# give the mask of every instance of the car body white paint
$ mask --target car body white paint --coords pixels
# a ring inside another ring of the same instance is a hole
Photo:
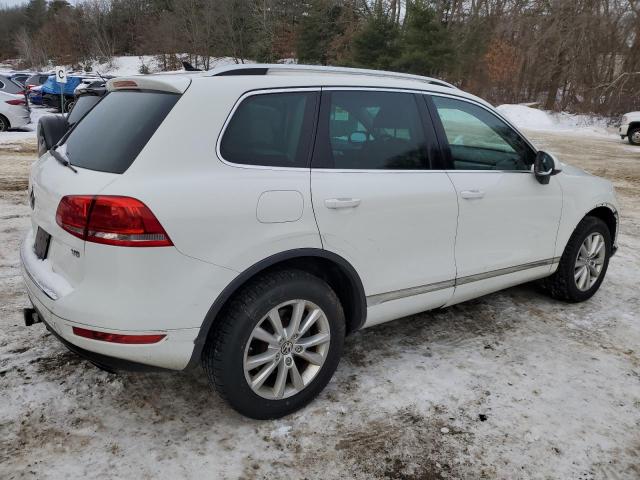
[[[0,115],[4,116],[9,122],[10,128],[20,128],[25,126],[31,122],[30,112],[27,104],[13,105],[6,103],[7,101],[16,100],[25,100],[25,96],[6,93],[0,91]]]
[[[23,257],[28,255],[38,225],[53,235],[47,263],[23,261],[23,270],[30,298],[51,327],[65,340],[87,350],[140,363],[182,370],[192,357],[195,340],[212,303],[235,278],[263,260],[283,252],[306,248],[330,251],[349,262],[361,278],[367,299],[366,327],[429,309],[442,307],[552,274],[571,233],[587,212],[603,204],[618,214],[612,184],[566,165],[547,185],[539,184],[532,172],[329,170],[238,165],[227,162],[220,154],[219,139],[236,106],[245,96],[271,89],[299,89],[319,91],[324,87],[408,90],[448,96],[454,89],[411,78],[328,72],[320,76],[315,71],[284,74],[210,77],[210,73],[121,78],[108,81],[108,87],[115,90],[118,81],[131,80],[150,88],[184,93],[127,171],[120,175],[78,168],[78,175],[60,165],[48,153],[33,164],[29,182],[35,197],[33,228],[22,247]],[[84,242],[57,226],[54,213],[62,196],[74,194],[124,195],[137,198],[149,206],[174,242],[173,248],[123,248]],[[71,332],[74,325],[105,332],[166,333],[166,339],[153,345],[122,345],[81,338]],[[47,281],[55,287],[57,274],[68,288],[52,299],[39,284]],[[482,106],[505,121],[487,102],[457,89],[454,95]],[[464,198],[463,191],[481,191],[484,198]],[[355,204],[334,208],[346,200]]]
[[[640,111],[633,112],[629,112],[623,115],[621,119],[621,123],[619,127],[619,135],[624,139],[628,134],[630,126],[633,124],[635,125],[640,124]]]

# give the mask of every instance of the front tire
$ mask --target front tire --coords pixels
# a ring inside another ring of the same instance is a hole
[[[635,145],[640,145],[640,127],[634,127],[636,128],[629,129],[627,137],[630,144]]]
[[[556,272],[546,280],[545,287],[554,298],[570,302],[582,302],[592,297],[600,287],[606,273],[612,249],[611,233],[605,223],[599,218],[587,216],[579,223],[566,246]]]
[[[252,280],[239,291],[221,314],[220,320],[205,346],[202,361],[210,381],[225,400],[239,413],[255,419],[270,419],[283,417],[305,406],[319,394],[329,381],[338,365],[344,344],[345,324],[343,309],[335,292],[320,278],[300,270],[283,270],[260,275]]]

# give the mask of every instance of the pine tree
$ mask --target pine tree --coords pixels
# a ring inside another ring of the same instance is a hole
[[[421,75],[434,75],[444,70],[450,70],[453,57],[453,52],[450,39],[447,31],[436,17],[435,11],[429,6],[425,0],[416,0],[408,4],[404,28],[400,39],[401,51],[399,58],[393,62],[393,68],[398,70]]]
[[[341,27],[338,20],[340,18],[342,7],[331,0],[321,0],[312,3],[307,15],[303,16],[299,26],[298,37],[296,48],[299,62],[301,63],[320,64],[325,65],[329,64],[331,45],[333,40],[338,36],[342,34]]]
[[[381,9],[377,9],[366,21],[361,31],[354,37],[353,46],[353,59],[355,66],[378,69],[390,69],[399,52],[398,44],[399,34],[399,29],[394,19],[387,16]]]

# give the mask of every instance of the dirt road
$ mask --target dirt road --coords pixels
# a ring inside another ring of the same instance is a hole
[[[347,339],[345,357],[327,390],[305,410],[279,421],[254,422],[235,414],[210,390],[201,371],[171,374],[106,374],[67,351],[41,326],[23,327],[20,309],[28,304],[19,274],[18,245],[29,223],[26,191],[28,166],[36,154],[26,146],[0,147],[0,436],[0,478],[293,478],[491,479],[495,478],[632,479],[640,478],[640,164],[640,150],[611,137],[530,132],[536,144],[559,154],[562,160],[614,180],[623,209],[619,253],[613,259],[601,291],[589,302],[573,306],[553,301],[530,286],[522,286],[441,311],[422,314],[357,333]]]

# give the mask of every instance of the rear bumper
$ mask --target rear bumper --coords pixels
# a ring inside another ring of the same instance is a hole
[[[31,122],[30,114],[26,107],[22,108],[20,107],[11,108],[8,112],[5,112],[10,124],[11,128],[19,128],[23,127],[27,125]]]
[[[143,364],[109,356],[97,353],[81,348],[74,344],[68,341],[57,333],[44,319],[42,322],[50,333],[68,349],[89,361],[99,368],[112,372],[123,371],[148,372],[161,371],[167,371],[167,369]],[[44,318],[41,312],[36,309],[39,316],[42,319]]]
[[[22,264],[22,272],[28,295],[35,310],[51,332],[71,350],[106,369],[115,370],[119,369],[136,370],[155,368],[174,370],[182,370],[186,368],[193,353],[195,338],[200,330],[196,328],[135,331],[98,327],[84,322],[93,316],[88,311],[83,319],[70,320],[57,315],[52,311],[56,303],[35,280],[39,276],[33,272],[29,272],[23,259]],[[98,331],[131,335],[165,333],[165,338],[155,344],[119,344],[79,337],[73,333],[73,326]]]

